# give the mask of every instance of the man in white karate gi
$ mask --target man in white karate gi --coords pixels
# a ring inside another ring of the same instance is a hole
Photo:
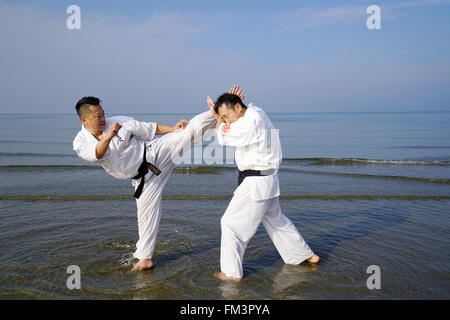
[[[95,97],[84,97],[76,105],[76,109],[82,123],[82,127],[73,141],[73,148],[82,159],[100,164],[109,174],[118,179],[125,180],[132,179],[136,197],[139,239],[133,256],[139,260],[134,266],[132,271],[146,270],[153,267],[152,258],[154,251],[161,215],[161,206],[163,189],[177,161],[182,155],[182,151],[201,141],[214,131],[216,121],[213,109],[198,115],[189,121],[181,120],[174,127],[159,124],[154,122],[141,122],[129,117],[118,117],[106,118],[99,99]],[[154,135],[165,135],[156,139]]]
[[[208,97],[208,106],[214,105],[214,109],[217,120],[216,133],[219,144],[235,147],[235,159],[239,172],[238,186],[221,220],[221,246],[220,263],[221,271],[213,275],[217,278],[223,280],[240,281],[243,276],[243,257],[248,243],[256,232],[261,221],[283,260],[287,264],[299,264],[306,260],[312,263],[318,263],[319,258],[309,247],[294,225],[281,211],[279,202],[280,188],[277,174],[282,157],[281,145],[277,131],[273,126],[265,112],[252,104],[245,106],[239,95],[227,93],[220,96],[215,103]],[[242,89],[237,93],[241,95]]]

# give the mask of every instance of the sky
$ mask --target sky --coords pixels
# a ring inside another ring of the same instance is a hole
[[[106,112],[114,113],[197,113],[207,109],[206,96],[216,98],[236,83],[242,86],[247,104],[251,102],[269,112],[391,112],[414,111],[450,111],[450,0],[354,1],[233,1],[173,1],[169,0],[135,1],[64,0],[40,1],[0,1],[0,113],[73,113],[76,102],[83,96],[98,96]],[[366,12],[369,5],[377,5],[380,9],[381,29],[368,29],[366,21],[371,15]],[[80,29],[68,29],[66,23],[72,14],[66,11],[71,4],[80,7]]]

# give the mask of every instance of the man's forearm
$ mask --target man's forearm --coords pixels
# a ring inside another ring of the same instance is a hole
[[[222,123],[224,123],[224,120],[222,118],[218,118],[217,121],[215,131],[216,135],[217,133],[219,128]]]
[[[162,135],[173,132],[176,129],[172,126],[168,126],[157,123],[156,135]]]
[[[96,148],[96,158],[99,159],[103,158],[103,157],[106,153],[109,147],[109,142],[110,144],[112,137],[111,139],[106,137],[105,137],[97,143]]]

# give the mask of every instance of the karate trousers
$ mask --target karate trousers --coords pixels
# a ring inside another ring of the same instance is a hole
[[[295,265],[300,263],[314,255],[314,254],[292,222],[286,216],[282,214],[278,197],[265,200],[255,201],[251,200],[249,187],[244,180],[236,191],[230,203],[221,219],[221,246],[220,261],[221,271],[228,277],[243,278],[243,257],[248,243],[255,233],[261,222],[262,222],[266,230],[284,262]]]
[[[213,134],[216,121],[209,110],[194,117],[189,122],[188,126],[184,129],[178,132],[170,133],[151,141],[147,147],[147,153],[153,155],[153,164],[162,172],[157,176],[150,172],[145,175],[145,183],[140,198],[136,199],[139,239],[136,244],[136,250],[133,257],[140,259],[151,259],[154,252],[161,217],[162,205],[162,197],[163,189],[169,178],[171,173],[176,165],[176,161],[181,158],[184,150],[189,149],[196,143],[200,142],[209,135]]]

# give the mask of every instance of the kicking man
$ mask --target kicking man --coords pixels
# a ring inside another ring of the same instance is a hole
[[[309,247],[294,225],[281,211],[279,201],[280,190],[277,172],[282,158],[282,153],[278,133],[263,110],[251,104],[247,107],[240,98],[242,90],[236,85],[231,91],[220,96],[215,104],[209,96],[207,100],[210,107],[214,106],[215,116],[217,118],[216,133],[219,144],[235,147],[235,160],[239,170],[238,187],[235,191],[232,199],[221,220],[221,248],[220,261],[221,271],[213,275],[217,278],[223,280],[240,281],[243,276],[243,257],[248,243],[256,232],[261,221],[283,260],[287,264],[299,264],[306,260],[312,263],[318,263],[319,258]]]
[[[181,120],[174,126],[167,126],[152,122],[141,122],[129,117],[118,117],[106,118],[99,99],[95,97],[83,97],[76,105],[76,110],[82,123],[82,127],[73,141],[73,148],[82,159],[100,164],[109,174],[118,179],[125,180],[132,179],[132,184],[135,188],[139,237],[134,255],[139,260],[134,266],[132,271],[146,270],[153,267],[152,258],[154,251],[160,221],[163,189],[175,165],[182,155],[183,150],[192,146],[191,140],[195,143],[201,142],[204,135],[212,134],[215,126],[216,121],[212,107],[206,112],[199,114],[189,121]],[[155,139],[155,135],[165,135],[163,136]]]

